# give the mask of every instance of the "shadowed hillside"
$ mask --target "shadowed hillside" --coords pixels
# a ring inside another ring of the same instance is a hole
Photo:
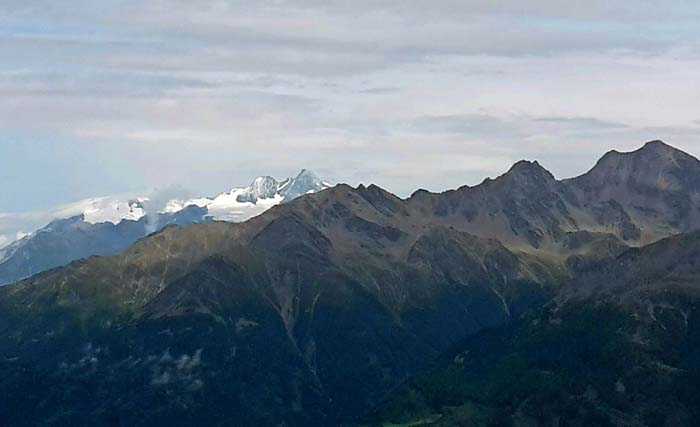
[[[244,223],[207,222],[186,227],[170,226],[141,240],[121,255],[89,258],[0,289],[0,417],[7,425],[76,425],[87,419],[111,425],[334,425],[358,422],[373,413],[371,421],[411,421],[406,417],[439,417],[444,425],[548,425],[546,419],[572,420],[570,425],[654,425],[655,417],[639,411],[667,411],[690,420],[696,412],[686,387],[694,387],[696,264],[697,160],[656,141],[631,154],[607,154],[587,175],[560,182],[535,162],[519,162],[498,179],[440,194],[419,191],[405,201],[377,187],[340,185],[275,207]],[[650,378],[652,394],[665,393],[655,401],[642,391],[642,378]],[[624,386],[630,401],[610,400]],[[674,375],[681,368],[688,375],[678,384]],[[679,232],[689,233],[644,245]]]

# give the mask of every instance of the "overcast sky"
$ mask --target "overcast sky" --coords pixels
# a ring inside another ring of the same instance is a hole
[[[382,1],[283,1],[99,0],[3,0],[0,16],[0,212],[36,210],[90,196],[178,187],[203,196],[248,183],[256,175],[288,176],[308,167],[329,181],[374,183],[405,197],[418,187],[437,191],[480,182],[484,177],[499,175],[518,159],[536,159],[561,179],[580,174],[608,149],[628,150],[658,138],[698,156],[700,146],[700,1],[528,1],[420,0]]]

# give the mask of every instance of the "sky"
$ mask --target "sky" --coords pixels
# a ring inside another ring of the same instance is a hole
[[[633,150],[648,140],[659,139],[698,156],[700,152],[700,1],[618,1],[502,0],[272,1],[108,0],[3,0],[0,15],[0,214],[32,212],[92,196],[177,189],[198,195],[210,195],[247,183],[260,174],[284,178],[308,167],[331,182],[374,183],[404,197],[419,188],[440,191],[499,175],[518,159],[535,159],[561,179],[584,173],[606,150]]]

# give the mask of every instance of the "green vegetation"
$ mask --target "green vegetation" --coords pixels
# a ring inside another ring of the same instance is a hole
[[[678,335],[671,336],[640,322],[619,307],[611,304],[572,303],[557,310],[546,310],[515,325],[479,334],[469,339],[431,370],[421,375],[394,394],[372,418],[380,422],[394,422],[400,419],[427,413],[439,413],[443,415],[434,426],[529,426],[550,425],[551,420],[559,419],[567,425],[595,426],[622,425],[632,426],[661,425],[673,419],[675,426],[691,425],[690,421],[700,414],[700,406],[694,397],[699,373],[698,368],[687,366],[695,360],[679,358],[678,350],[695,344]],[[644,339],[639,343],[639,333],[644,333]]]

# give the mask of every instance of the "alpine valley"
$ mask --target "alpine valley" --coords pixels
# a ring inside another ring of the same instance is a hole
[[[633,153],[607,152],[586,175],[560,181],[536,162],[520,161],[498,178],[438,194],[420,190],[404,200],[374,185],[337,186],[282,184],[262,179],[231,197],[241,203],[257,204],[262,200],[284,201],[243,222],[212,220],[218,198],[181,203],[158,215],[158,232],[124,231],[118,245],[108,246],[85,230],[91,253],[70,255],[114,254],[78,260],[0,289],[0,424],[11,426],[105,425],[126,426],[183,425],[254,426],[694,426],[700,418],[700,171],[699,160],[660,141],[651,141]],[[37,232],[13,251],[17,254],[40,236],[85,226],[84,217],[51,224],[47,233]],[[47,259],[64,250],[52,243],[39,255]],[[37,270],[17,269],[23,277]],[[134,228],[147,216],[127,223]]]

